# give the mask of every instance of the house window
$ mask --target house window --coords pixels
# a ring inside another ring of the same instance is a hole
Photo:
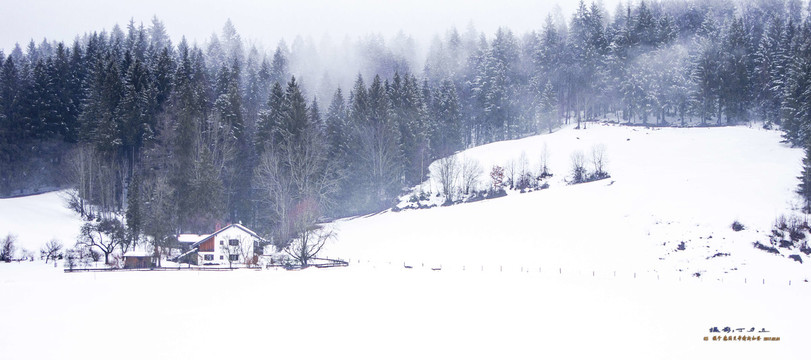
[[[220,255],[220,260],[223,260],[224,258],[224,256],[222,255]]]
[[[224,245],[224,241],[222,240],[220,240],[219,244],[222,245]]]
[[[232,261],[238,261],[239,259],[239,255],[229,255],[229,260]]]
[[[209,261],[214,260],[214,255],[210,254],[206,254],[208,255],[204,255],[204,260]]]
[[[232,246],[238,246],[239,244],[239,240],[235,239],[231,239],[230,241],[229,239],[229,245]]]

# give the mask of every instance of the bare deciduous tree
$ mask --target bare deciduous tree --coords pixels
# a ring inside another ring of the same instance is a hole
[[[529,161],[527,156],[525,152],[522,151],[521,155],[520,155],[516,164],[517,168],[518,175],[520,176],[531,172],[529,169]]]
[[[276,227],[275,245],[280,248],[285,247],[295,231],[291,213],[295,205],[306,199],[316,201],[319,212],[331,206],[332,195],[337,191],[339,182],[333,163],[328,161],[327,149],[320,133],[316,127],[305,129],[296,139],[290,133],[280,134],[283,140],[276,144],[268,144],[260,159],[255,175],[256,186],[262,191],[261,199],[265,209],[269,210],[265,217]]]
[[[297,204],[292,211],[291,217],[295,234],[291,242],[284,250],[287,254],[300,263],[303,267],[307,267],[311,260],[315,259],[328,240],[335,237],[334,231],[325,229],[316,223],[319,216],[318,204],[313,199],[305,199]]]
[[[277,147],[279,145],[269,144],[260,159],[260,162],[256,170],[256,183],[261,192],[261,196],[263,208],[270,211],[263,216],[276,226],[276,245],[281,246],[290,235],[291,231],[289,227],[288,217],[293,204],[293,188],[292,177],[286,169],[283,152]]]
[[[59,252],[63,249],[63,245],[58,239],[53,239],[46,243],[40,251],[45,258],[47,264],[50,259],[57,260],[55,259],[59,256]]]
[[[601,179],[607,177],[607,172],[605,168],[607,161],[605,153],[606,152],[606,148],[604,144],[599,144],[592,147],[592,156],[591,160],[594,168],[594,178]]]
[[[551,176],[551,172],[549,168],[549,161],[550,153],[548,147],[546,143],[544,143],[540,153],[539,162],[539,178],[545,178]]]
[[[583,152],[578,150],[572,153],[571,158],[571,172],[572,178],[571,183],[575,184],[584,182],[586,178],[585,159]]]
[[[304,267],[309,266],[311,260],[315,259],[317,255],[321,250],[328,240],[334,238],[335,234],[333,231],[324,229],[322,226],[316,225],[303,232],[293,240],[285,250],[287,254],[297,261]]]
[[[7,234],[0,244],[0,261],[9,262],[13,259],[14,253],[16,249],[16,245],[17,239],[16,235],[11,234]]]
[[[439,183],[446,198],[446,202],[452,202],[456,187],[456,183],[459,172],[459,167],[457,155],[453,155],[440,159],[437,163],[437,174]]]
[[[461,166],[462,190],[464,194],[468,194],[472,191],[476,191],[476,185],[479,183],[482,172],[482,168],[478,161],[474,159],[470,158],[463,158]]]
[[[505,174],[507,178],[507,182],[510,188],[513,188],[518,175],[518,167],[515,160],[509,160],[505,167]]]
[[[513,186],[517,189],[524,189],[535,186],[535,180],[533,175],[530,169],[529,162],[528,158],[525,152],[522,152],[516,164],[517,168],[517,176],[514,180]]]
[[[221,253],[225,255],[225,259],[228,263],[230,269],[232,269],[234,263],[239,261],[239,258],[242,253],[241,250],[241,240],[237,239],[240,243],[240,244],[236,245],[231,245],[230,242],[231,239],[224,241],[222,245],[220,245]]]
[[[21,248],[21,254],[20,259],[24,261],[26,260],[30,260],[33,261],[34,259],[34,252],[31,251],[27,249],[23,248],[22,250]]]
[[[121,242],[126,241],[125,229],[122,223],[118,219],[112,218],[110,219],[103,219],[98,222],[87,222],[82,226],[78,244],[83,245],[88,248],[96,247],[105,255],[105,264],[109,264],[109,256]]]

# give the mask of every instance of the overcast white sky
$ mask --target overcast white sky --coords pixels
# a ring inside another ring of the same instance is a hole
[[[117,23],[124,29],[130,18],[148,25],[153,15],[157,15],[164,23],[175,44],[182,35],[202,45],[215,30],[218,34],[229,17],[244,40],[257,42],[271,49],[283,37],[289,45],[296,35],[309,36],[318,39],[328,32],[334,41],[348,35],[353,38],[371,33],[379,33],[388,38],[401,30],[423,43],[434,35],[455,26],[462,32],[472,21],[478,30],[491,35],[500,26],[505,25],[519,33],[540,28],[546,15],[558,4],[568,20],[577,5],[577,0],[391,0],[384,1],[366,0],[298,0],[278,1],[236,0],[226,1],[204,0],[141,0],[137,1],[73,0],[68,1],[26,0],[0,0],[0,47],[8,54],[17,42],[24,48],[32,37],[38,43],[44,39],[71,42],[76,35],[103,29],[109,30]],[[603,0],[606,9],[613,11],[620,0]]]

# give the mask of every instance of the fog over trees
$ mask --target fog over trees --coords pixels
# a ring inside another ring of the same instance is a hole
[[[404,32],[388,40],[374,35],[336,45],[297,38],[289,45],[282,41],[267,52],[244,42],[230,20],[203,45],[170,39],[160,19],[77,36],[73,43],[33,42],[0,55],[0,195],[13,195],[43,188],[72,186],[77,192],[70,205],[87,218],[110,218],[104,214],[125,214],[127,235],[115,235],[126,245],[145,236],[159,244],[179,232],[210,232],[215,224],[240,222],[269,235],[281,246],[310,230],[317,219],[366,213],[390,207],[404,188],[425,180],[429,163],[471,146],[548,132],[568,122],[583,127],[600,120],[654,126],[719,126],[743,124],[780,128],[791,146],[808,146],[811,127],[811,26],[808,10],[800,0],[756,0],[735,2],[721,0],[663,1],[620,4],[613,12],[583,1],[568,19],[550,16],[538,20],[537,31],[517,35],[505,26],[493,34],[478,33],[475,28],[451,29],[433,39],[424,58],[417,56],[416,43]]]

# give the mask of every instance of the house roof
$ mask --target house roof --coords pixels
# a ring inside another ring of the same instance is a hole
[[[201,239],[206,237],[209,235],[205,234],[200,235],[198,234],[179,234],[177,240],[182,243],[195,243]]]
[[[125,257],[151,257],[154,255],[153,254],[144,250],[131,250],[122,255]]]
[[[214,237],[218,234],[230,228],[235,227],[241,230],[251,236],[260,240],[262,240],[262,238],[258,236],[255,232],[239,224],[231,224],[209,235],[201,235],[200,239],[191,245],[192,247],[196,247],[208,240]]]

